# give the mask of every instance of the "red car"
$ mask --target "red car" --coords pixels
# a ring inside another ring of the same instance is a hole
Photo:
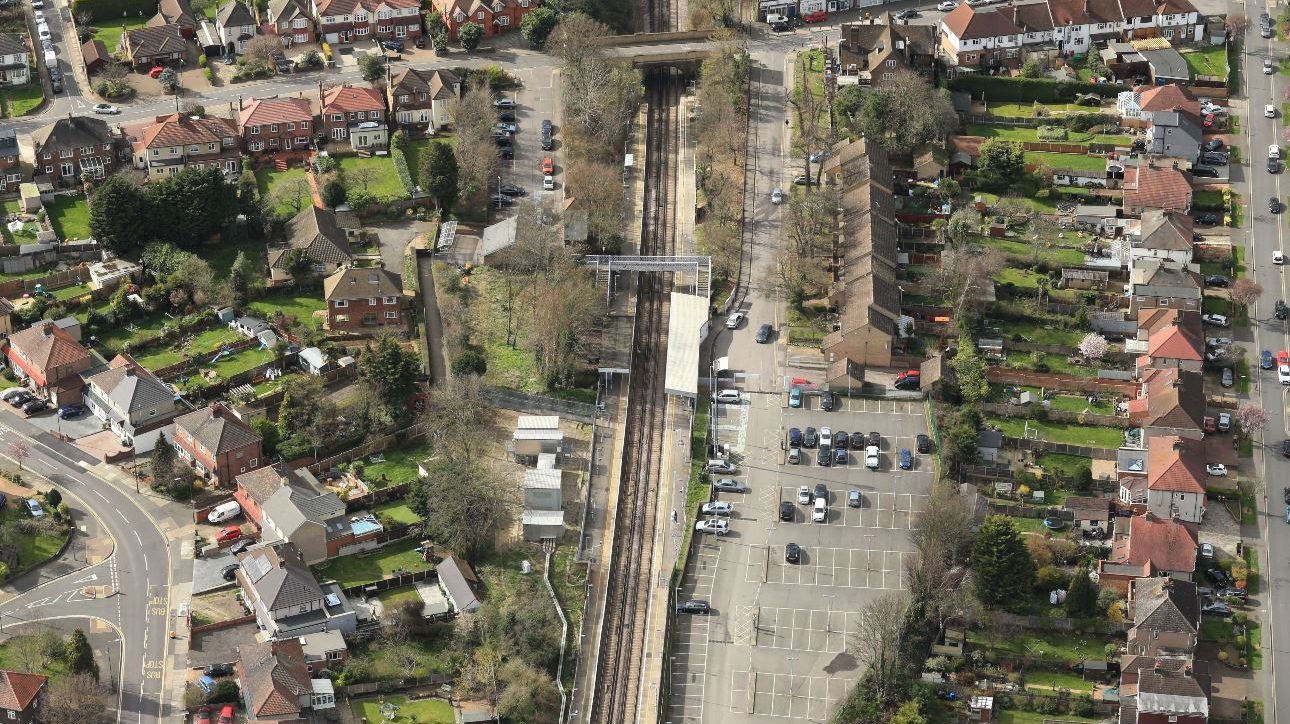
[[[1215,113],[1209,113],[1204,116],[1203,123],[1203,128],[1209,128],[1213,127],[1215,119]]]
[[[1203,431],[1208,434],[1216,432],[1216,421],[1214,417],[1210,416],[1205,416],[1203,419]]]
[[[225,543],[235,541],[242,537],[243,533],[239,525],[230,525],[225,528],[216,536],[216,543]]]
[[[234,709],[233,705],[225,705],[221,710],[219,715],[218,724],[233,724],[234,720]]]
[[[826,22],[828,17],[826,11],[816,11],[811,13],[808,13],[802,16],[803,21],[807,23],[815,23]]]
[[[148,75],[154,79],[158,78],[161,73],[164,72],[165,68],[164,66],[155,66],[149,71]]]
[[[542,161],[542,173],[546,175],[553,175],[553,159],[550,157],[544,157]]]
[[[1280,350],[1277,355],[1277,365],[1290,365],[1290,353],[1286,350]]]
[[[212,720],[212,708],[209,706],[202,706],[197,711],[197,716],[194,724],[211,724]]]

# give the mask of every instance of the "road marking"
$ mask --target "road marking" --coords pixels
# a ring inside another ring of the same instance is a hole
[[[137,530],[131,532],[133,532],[140,547],[142,547],[142,543],[141,538]],[[119,509],[117,513],[120,513]],[[124,515],[121,516],[124,518]]]
[[[767,558],[750,554],[750,561],[745,567],[745,582],[760,582],[764,579],[766,583],[791,585],[870,589],[904,589],[903,576],[905,558],[915,556],[909,552],[872,549],[820,548],[807,547],[803,550],[801,563],[791,564],[784,561],[783,545],[773,545],[768,547]],[[761,545],[754,548],[764,549]]]
[[[99,497],[106,503],[109,501],[107,499],[99,490],[95,489],[91,491]]]
[[[751,671],[736,671],[732,673],[731,698],[731,709],[738,713],[803,720],[825,721],[829,716],[835,704],[843,698],[854,683],[855,679],[823,676],[813,676]]]
[[[72,583],[87,583],[96,581],[98,578],[97,574],[90,574],[90,575],[76,580]]]

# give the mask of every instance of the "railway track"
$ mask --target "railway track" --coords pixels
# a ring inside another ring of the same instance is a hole
[[[613,539],[612,571],[609,575],[591,721],[618,724],[633,723],[650,704],[642,701],[642,681],[653,568],[653,553],[666,403],[664,384],[667,338],[667,306],[672,284],[670,274],[643,273],[639,281],[620,486]],[[668,255],[674,253],[673,206],[673,182],[680,80],[671,70],[651,70],[646,77],[648,111],[641,247],[641,255]]]

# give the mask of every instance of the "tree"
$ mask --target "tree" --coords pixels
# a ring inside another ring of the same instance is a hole
[[[1251,277],[1242,277],[1234,281],[1228,295],[1234,304],[1249,307],[1253,305],[1263,293],[1263,287]]]
[[[5,647],[11,654],[19,670],[28,673],[41,674],[48,660],[44,644],[38,636],[32,635],[23,635],[11,638],[6,642]]]
[[[867,92],[859,89],[847,92],[839,111],[847,114],[849,128],[874,139],[888,150],[905,152],[926,144],[941,145],[949,134],[958,126],[959,120],[948,91],[934,87],[918,74],[908,70],[899,70],[889,79],[883,80]]]
[[[470,559],[474,559],[491,548],[499,533],[508,530],[514,519],[518,506],[513,486],[506,486],[489,465],[458,458],[435,458],[427,463],[429,475],[415,482],[408,501],[423,518],[427,535],[446,549],[458,552]]]
[[[247,41],[243,54],[244,59],[249,63],[260,63],[266,65],[271,65],[273,55],[277,52],[285,52],[285,46],[281,37],[275,34],[268,35],[257,35]]]
[[[441,33],[446,33],[447,27],[441,13],[437,10],[431,10],[424,13],[424,21],[427,35],[434,37]]]
[[[46,503],[52,508],[56,508],[61,504],[63,499],[60,491],[56,488],[51,488],[45,492]]]
[[[483,395],[479,378],[454,376],[431,389],[428,408],[429,412],[424,419],[427,430],[427,436],[436,458],[459,460],[470,464],[484,456],[487,446],[485,431],[493,427],[494,407]]]
[[[559,21],[559,14],[549,6],[542,5],[526,14],[521,23],[521,32],[526,41],[534,48],[541,48]]]
[[[981,228],[981,215],[974,208],[966,207],[954,211],[946,224],[945,233],[950,243],[956,245],[961,244],[970,239],[972,235],[979,233]]]
[[[436,54],[443,54],[448,50],[449,44],[449,37],[446,31],[441,31],[433,35],[433,46]]]
[[[229,281],[239,298],[239,303],[260,296],[264,288],[264,278],[260,262],[251,258],[245,251],[239,251],[229,273]]]
[[[496,112],[492,105],[492,93],[484,79],[478,79],[453,103],[453,115],[456,137],[453,149],[458,169],[458,191],[457,198],[472,206],[483,204],[489,188],[497,177],[500,163],[492,133]]]
[[[110,710],[108,702],[109,692],[106,686],[99,683],[95,677],[82,673],[50,680],[48,687],[48,694],[41,708],[40,721],[46,724],[105,724],[116,719],[107,715]]]
[[[617,152],[637,111],[642,90],[640,73],[628,63],[608,58],[597,44],[597,39],[614,34],[606,26],[581,13],[572,13],[564,15],[545,43],[547,50],[563,61],[564,102],[568,121],[585,131],[586,138],[600,146],[590,156]]]
[[[972,512],[965,498],[959,494],[952,484],[938,482],[933,487],[926,506],[917,516],[918,527],[910,532],[911,541],[921,557],[926,558],[936,555],[942,556],[949,566],[957,566],[967,561],[973,539],[972,524]]]
[[[868,662],[868,675],[875,697],[881,702],[891,701],[896,695],[899,688],[899,667],[905,630],[904,621],[908,602],[903,592],[888,592],[866,604],[862,610],[857,629],[850,637],[848,651],[856,653],[861,660]]]
[[[940,268],[935,278],[936,285],[954,309],[954,318],[966,319],[983,304],[984,300],[991,297],[986,291],[993,285],[992,276],[1006,266],[1001,253],[996,248],[971,245],[962,245],[943,249]]]
[[[1025,175],[1024,148],[1020,142],[1003,140],[996,138],[988,138],[981,145],[978,163],[978,172],[983,182],[994,188],[1003,188]]]
[[[363,353],[359,361],[359,375],[377,391],[382,403],[391,416],[397,419],[406,411],[407,399],[415,389],[416,383],[422,372],[419,359],[416,353],[392,335],[385,335]]]
[[[1252,436],[1255,432],[1264,429],[1269,421],[1270,417],[1268,412],[1262,405],[1248,401],[1243,401],[1239,405],[1234,415],[1235,420],[1241,431]]]
[[[979,411],[973,406],[962,406],[948,422],[945,428],[944,443],[942,452],[951,471],[957,473],[961,466],[975,464],[979,455],[979,437],[982,421]]]
[[[311,197],[312,191],[308,181],[299,177],[289,179],[285,182],[277,185],[269,195],[269,201],[275,206],[286,205],[292,208],[296,214],[303,210],[307,204],[312,204]]]
[[[508,721],[553,724],[557,721],[560,708],[560,695],[551,677],[531,664],[521,660],[512,660],[503,665],[499,678],[504,685],[497,703],[497,712],[500,718]]]
[[[377,81],[383,78],[386,72],[385,65],[385,60],[383,56],[374,54],[367,54],[360,57],[358,65],[363,79],[369,83]]]
[[[20,471],[22,470],[26,459],[31,456],[31,450],[23,438],[16,438],[8,445],[8,454],[17,464]]]
[[[487,361],[482,353],[474,349],[467,349],[453,358],[451,369],[453,376],[459,376],[470,375],[483,376],[487,369]]]
[[[1098,587],[1092,582],[1089,576],[1089,568],[1085,565],[1081,565],[1077,570],[1070,585],[1065,602],[1065,608],[1068,616],[1072,618],[1091,618],[1097,614],[1099,593]]]
[[[1036,567],[1012,520],[1004,515],[990,515],[982,525],[973,547],[972,565],[976,575],[977,596],[986,606],[995,606],[1010,610],[1016,610],[1025,606],[1036,581]]]
[[[1039,78],[1043,75],[1043,70],[1038,61],[1032,58],[1026,61],[1021,67],[1022,76],[1026,78]]]
[[[171,67],[167,67],[158,75],[157,80],[162,89],[166,93],[173,93],[177,91],[179,87],[179,77],[175,70]]]
[[[147,200],[137,187],[121,175],[113,175],[102,181],[90,197],[90,212],[89,225],[91,235],[103,246],[121,255],[134,256],[148,240],[146,233],[151,227],[147,222],[149,211]]]
[[[592,239],[605,239],[621,236],[624,217],[624,196],[622,192],[622,172],[617,164],[598,159],[577,157],[570,159],[565,178],[571,196],[579,200],[579,207],[585,211],[588,234]]]
[[[1096,361],[1102,359],[1109,350],[1109,344],[1105,337],[1095,332],[1091,332],[1084,335],[1078,346],[1078,350],[1080,354],[1090,360]]]
[[[177,453],[163,432],[159,434],[150,457],[150,467],[154,483],[169,486],[178,473]]]
[[[1230,38],[1243,34],[1248,27],[1248,18],[1244,13],[1238,12],[1232,12],[1227,15],[1225,26]]]
[[[378,173],[372,166],[359,166],[349,170],[344,173],[344,180],[354,185],[360,186],[363,191],[367,191],[371,183],[377,179]]]
[[[484,31],[483,27],[473,22],[467,22],[458,29],[458,39],[463,49],[469,51],[473,51],[478,47],[484,36]]]
[[[914,698],[902,704],[891,717],[888,721],[888,724],[925,724],[926,720],[922,714],[919,702]]]
[[[63,658],[70,674],[86,674],[90,676],[97,682],[99,677],[98,665],[94,658],[94,654],[83,630],[77,628],[72,633],[66,644]]]
[[[955,372],[958,387],[965,402],[974,403],[984,399],[990,394],[987,363],[976,349],[975,341],[969,337],[960,337],[958,349],[954,358],[950,361],[950,365]]]
[[[418,175],[422,190],[433,198],[443,217],[449,214],[457,200],[459,189],[459,172],[458,161],[450,144],[434,142],[422,153]]]
[[[166,224],[160,227],[160,238],[184,248],[193,248],[205,243],[235,217],[238,204],[236,190],[225,179],[222,171],[212,166],[200,167],[190,166],[158,183],[149,184],[146,190],[148,201],[156,216],[167,220]]]
[[[347,194],[344,185],[334,178],[326,182],[319,193],[325,205],[333,209],[346,202]]]
[[[313,423],[319,418],[322,411],[322,403],[325,398],[325,390],[317,377],[296,375],[288,378],[283,387],[283,396],[279,406],[277,427],[282,439],[304,434]]]

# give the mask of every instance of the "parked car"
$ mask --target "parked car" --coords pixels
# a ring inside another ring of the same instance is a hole
[[[12,387],[0,392],[0,398],[7,402],[13,398],[18,396],[31,394],[24,388],[20,387]]]
[[[741,311],[736,311],[728,316],[725,322],[726,329],[733,330],[738,328],[743,323],[746,318],[746,314]]]
[[[808,505],[813,501],[813,496],[809,487],[805,485],[799,487],[797,500],[799,504]]]
[[[507,145],[500,148],[499,153],[500,157],[505,160],[513,160],[514,156],[514,152],[511,146]]]
[[[827,501],[829,493],[827,487],[824,483],[816,483],[812,492],[812,499],[823,499]]]
[[[676,609],[677,613],[705,615],[711,613],[711,608],[709,603],[704,600],[685,600],[677,603]]]
[[[803,439],[803,448],[815,448],[818,443],[818,434],[815,428],[809,426],[804,430]]]
[[[251,546],[254,542],[254,540],[249,538],[244,538],[236,543],[228,549],[228,553],[232,555],[236,555],[243,552]]]
[[[912,456],[910,451],[907,447],[901,450],[899,457],[899,467],[904,470],[910,470],[912,467]]]
[[[824,391],[820,393],[820,408],[822,411],[829,412],[833,411],[834,407],[834,397],[832,393],[828,391]]]
[[[802,407],[802,392],[800,387],[793,386],[795,387],[790,388],[789,397],[789,407],[795,409]]]
[[[871,431],[868,435],[866,445],[880,448],[882,444],[882,438],[880,433],[876,431]]]
[[[1216,419],[1211,416],[1203,416],[1202,425],[1204,432],[1208,434],[1216,432]]]
[[[1218,166],[1223,166],[1228,164],[1230,159],[1228,155],[1224,153],[1212,152],[1207,152],[1202,154],[1201,159],[1201,163]]]
[[[1210,581],[1218,588],[1227,588],[1230,584],[1230,580],[1227,574],[1220,568],[1212,567],[1205,570],[1204,575]]]
[[[812,522],[822,523],[827,521],[828,511],[828,504],[825,498],[818,497],[813,501],[812,516]]]
[[[555,184],[553,176],[549,175],[545,175],[543,178],[543,190],[547,191],[551,191],[555,190]]]
[[[707,462],[706,467],[707,472],[711,473],[730,474],[735,473],[737,469],[735,465],[726,460],[720,459],[712,459]]]
[[[1207,166],[1196,165],[1192,167],[1191,173],[1194,177],[1213,178],[1217,178],[1221,176],[1218,170]]]
[[[770,198],[771,202],[777,205],[782,203],[784,199],[784,192],[779,188],[774,188],[771,193]]]
[[[1200,548],[1200,554],[1202,558],[1208,559],[1212,559],[1214,555],[1214,549],[1211,543],[1203,543]]]
[[[870,445],[866,447],[865,454],[865,464],[867,469],[876,470],[879,466],[879,449],[875,446]]]
[[[1215,123],[1215,113],[1208,113],[1204,115],[1202,124],[1204,128],[1212,128]]]
[[[1273,369],[1274,366],[1272,353],[1268,350],[1264,350],[1261,355],[1260,360],[1260,368],[1266,370]]]
[[[1211,463],[1206,465],[1206,471],[1208,475],[1222,477],[1226,477],[1227,473],[1227,470],[1224,464],[1218,463]]]
[[[802,15],[802,20],[807,23],[819,23],[826,22],[828,18],[826,11],[816,11]]]
[[[895,14],[894,17],[898,20],[906,20],[916,18],[920,16],[920,13],[914,9],[906,9]]]
[[[1229,320],[1225,315],[1217,314],[1202,314],[1202,320],[1205,324],[1209,324],[1214,326],[1225,327],[1229,326]]]
[[[500,121],[495,123],[494,130],[504,131],[511,134],[514,134],[518,132],[518,127],[515,123]]]
[[[500,188],[500,193],[508,196],[521,197],[527,194],[526,193],[525,189],[517,185],[511,184],[503,184]]]
[[[515,100],[511,98],[500,98],[492,102],[495,108],[511,110],[516,108],[517,104]]]
[[[800,448],[790,448],[786,457],[786,463],[793,465],[798,465],[801,461],[802,453]]]
[[[7,402],[12,406],[16,408],[20,408],[28,402],[35,398],[32,394],[25,390],[22,390],[20,394],[17,394],[6,399]]]
[[[541,168],[542,174],[549,175],[553,174],[554,166],[552,157],[547,156],[542,159]]]
[[[794,505],[789,501],[781,501],[779,513],[779,519],[784,522],[791,522],[794,518]]]
[[[894,382],[894,388],[901,390],[918,390],[920,387],[920,377],[916,376],[899,378]]]
[[[1197,215],[1195,218],[1195,223],[1202,225],[1216,225],[1220,218],[1215,214],[1210,212],[1206,212]]]
[[[957,7],[957,3],[949,0],[943,1],[945,2],[940,2],[937,6],[937,10],[943,12],[949,12],[953,10]]]
[[[71,404],[69,405],[64,405],[58,409],[58,416],[62,419],[70,419],[78,417],[86,412],[86,409],[84,405],[76,404]]]
[[[833,461],[832,449],[831,446],[825,445],[821,445],[818,452],[817,461],[817,465],[827,467],[831,466]]]
[[[1232,417],[1231,413],[1225,412],[1219,413],[1217,424],[1217,431],[1225,433],[1231,431],[1232,421]]]
[[[833,443],[835,447],[845,449],[849,440],[848,433],[842,430],[839,430],[833,433]]]
[[[719,478],[713,480],[712,485],[713,489],[718,491],[733,492],[737,492],[741,493],[747,490],[746,485],[741,481],[731,478]]]
[[[1224,602],[1216,601],[1203,606],[1201,610],[1202,614],[1226,617],[1232,614],[1232,608]]]
[[[801,547],[795,543],[791,542],[785,545],[785,560],[786,562],[795,564],[800,562],[801,552]]]
[[[762,324],[759,328],[755,336],[755,342],[759,344],[764,344],[769,342],[773,333],[773,326],[770,324]]]
[[[698,520],[695,525],[696,532],[711,533],[720,536],[726,535],[729,531],[729,521],[722,519],[714,519]]]
[[[49,403],[42,399],[32,399],[24,404],[21,409],[25,413],[28,415],[43,411],[49,407]]]
[[[834,462],[838,465],[845,465],[848,461],[846,448],[842,447],[837,447],[834,452]]]
[[[704,504],[701,508],[702,513],[707,515],[730,516],[733,510],[733,504],[727,501],[713,501]]]
[[[237,570],[241,567],[236,562],[225,566],[220,573],[224,581],[231,581],[235,580]]]
[[[929,436],[925,434],[918,434],[916,437],[916,449],[919,454],[927,454],[931,452],[931,441]]]
[[[803,437],[801,430],[795,427],[790,427],[787,434],[788,443],[790,448],[798,448],[802,447]]]
[[[1205,141],[1203,147],[1205,151],[1210,152],[1219,151],[1225,147],[1222,139],[1216,138],[1212,138]]]
[[[820,429],[820,439],[819,444],[822,446],[833,446],[833,432],[831,427],[825,426]]]
[[[711,398],[713,403],[728,404],[740,404],[742,401],[742,395],[740,391],[736,389],[719,389],[712,394]]]
[[[847,501],[848,507],[857,508],[862,507],[862,494],[857,490],[849,490],[847,496]]]
[[[212,724],[212,707],[208,706],[201,706],[198,710],[196,715],[195,724]]]
[[[1220,382],[1223,387],[1229,388],[1234,386],[1234,375],[1231,367],[1225,367],[1222,372]]]
[[[500,193],[495,193],[490,196],[490,202],[494,208],[500,208],[510,206],[515,203],[511,197]]]
[[[1224,598],[1234,598],[1244,602],[1248,599],[1248,592],[1243,589],[1233,587],[1229,587],[1217,591],[1217,597],[1221,599]]]
[[[810,180],[808,176],[804,174],[796,174],[793,179],[792,184],[802,186],[809,184]]]
[[[230,525],[221,530],[216,537],[216,542],[221,543],[230,542],[241,538],[243,534],[241,527],[236,525]]]
[[[1204,282],[1206,286],[1217,287],[1228,287],[1230,284],[1230,279],[1223,275],[1216,274],[1205,277]]]
[[[33,518],[39,518],[43,517],[45,513],[39,501],[32,498],[28,498],[24,501],[28,514]]]

